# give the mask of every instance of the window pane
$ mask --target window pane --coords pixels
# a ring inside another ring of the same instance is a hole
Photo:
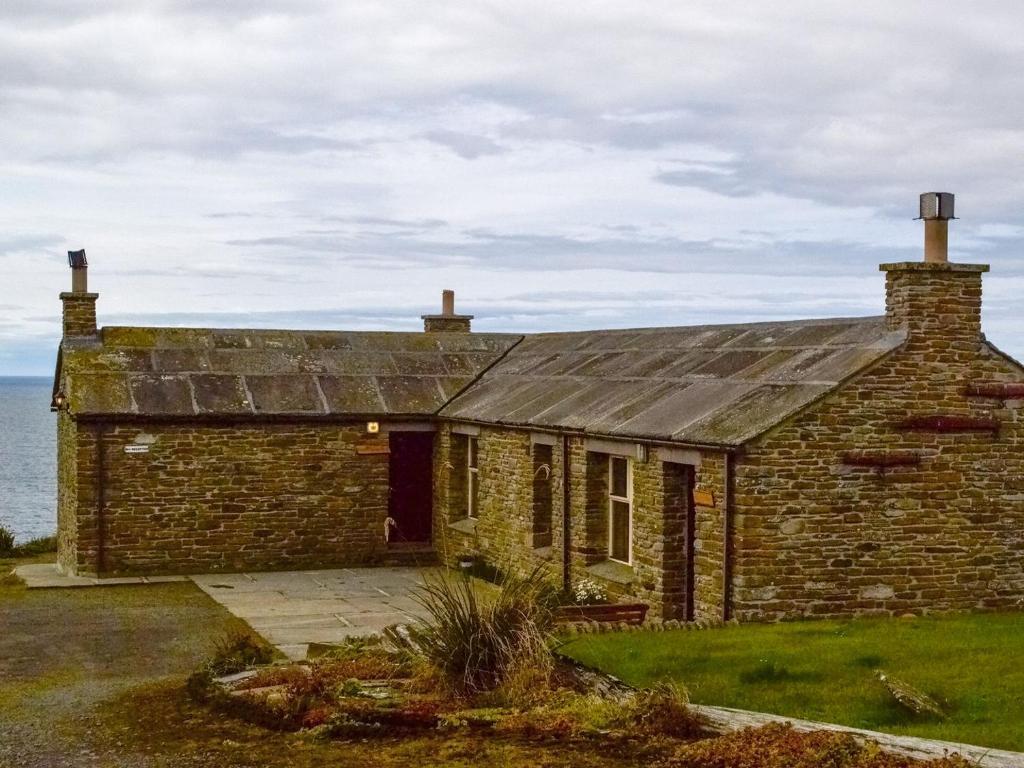
[[[467,437],[468,444],[468,448],[467,452],[468,456],[468,465],[471,467],[477,467],[477,440],[473,437]]]
[[[476,517],[478,508],[478,477],[476,472],[469,472],[469,502],[468,515],[471,517]]]
[[[628,497],[628,463],[627,459],[619,457],[611,457],[611,486],[610,491],[611,495],[622,497]]]
[[[627,502],[611,501],[610,526],[611,531],[610,542],[610,555],[613,559],[629,562],[630,516],[630,506]]]

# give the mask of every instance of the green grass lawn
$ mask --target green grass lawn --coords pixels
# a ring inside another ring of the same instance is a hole
[[[680,681],[689,689],[693,702],[767,712],[888,732],[1024,751],[1024,612],[901,619],[863,619],[738,626],[699,631],[676,631],[582,635],[571,639],[562,651],[579,661],[604,670],[634,685],[647,686],[661,680]],[[926,692],[942,703],[949,715],[943,722],[913,718],[896,705],[873,673],[880,668]]]

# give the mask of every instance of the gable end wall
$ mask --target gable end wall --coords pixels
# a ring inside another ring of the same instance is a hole
[[[737,461],[733,585],[735,615],[742,621],[862,613],[896,614],[951,609],[986,609],[1020,607],[1024,590],[1024,403],[965,396],[965,386],[972,382],[1024,382],[1024,372],[980,341],[942,345],[933,338],[912,339],[900,349],[807,411],[756,440]],[[998,433],[906,431],[898,425],[910,417],[936,414],[994,418],[1002,424]],[[881,469],[843,464],[844,453],[918,451],[920,464]]]

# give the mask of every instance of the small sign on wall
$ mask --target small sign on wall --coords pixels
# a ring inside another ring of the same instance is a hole
[[[713,507],[715,504],[715,498],[712,492],[701,490],[694,490],[693,497],[695,505],[709,507]]]
[[[148,453],[150,449],[150,446],[146,444],[128,444],[124,446],[124,452],[128,454],[141,454]]]

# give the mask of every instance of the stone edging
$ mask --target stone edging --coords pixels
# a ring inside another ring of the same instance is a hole
[[[678,630],[693,631],[711,629],[720,629],[726,627],[739,626],[739,622],[735,620],[724,621],[720,620],[704,620],[693,622],[672,619],[668,620],[648,619],[641,625],[628,624],[624,622],[612,622],[578,621],[561,623],[557,625],[557,632],[567,634],[598,634],[616,632],[656,632],[670,630]]]
[[[759,727],[771,723],[785,723],[802,732],[825,731],[850,734],[859,739],[874,742],[886,751],[925,761],[956,755],[963,757],[979,768],[1021,768],[1024,764],[1024,753],[1001,750],[960,743],[894,735],[828,723],[803,720],[776,715],[713,706],[690,704],[694,710],[704,715],[711,721],[713,729],[721,733],[734,731],[749,727]]]

